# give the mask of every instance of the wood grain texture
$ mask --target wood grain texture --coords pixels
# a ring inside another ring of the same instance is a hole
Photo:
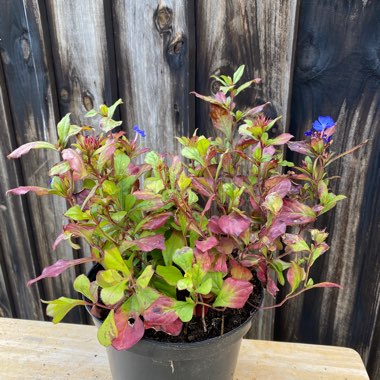
[[[54,66],[60,113],[63,117],[67,112],[71,112],[74,120],[79,123],[90,122],[82,116],[88,111],[104,103],[109,105],[117,100],[116,75],[112,34],[111,2],[102,0],[48,0],[46,3],[54,62]]]
[[[188,93],[194,89],[193,80],[193,5],[191,0],[181,2],[175,1],[160,1],[144,0],[132,2],[124,0],[117,0],[113,3],[114,32],[120,95],[125,102],[122,108],[122,115],[125,122],[123,129],[133,136],[132,126],[137,123],[147,134],[144,143],[149,148],[170,153],[178,152],[180,146],[174,136],[188,135],[192,129],[193,109],[193,101]]]
[[[0,143],[0,258],[0,316],[39,319],[43,318],[42,310],[38,301],[41,295],[38,287],[28,288],[25,282],[36,276],[35,267],[35,247],[33,237],[29,227],[30,220],[25,211],[26,204],[25,200],[19,197],[7,197],[5,194],[7,190],[18,186],[22,179],[20,163],[6,159],[6,155],[15,148],[15,141],[11,116],[9,110],[9,105],[1,60],[0,62],[0,123],[3,127]],[[32,302],[24,302],[28,299]]]
[[[45,322],[19,320],[0,318],[0,377],[8,379],[47,379],[56,378],[58,373],[59,379],[81,380],[90,379],[111,379],[105,348],[97,342],[95,326],[82,326],[71,324],[61,324],[55,325]],[[327,380],[369,380],[361,359],[357,352],[347,348],[250,340],[243,340],[233,380],[312,380],[316,379]]]
[[[263,84],[256,87],[256,91],[246,90],[240,101],[240,106],[247,107],[265,102],[270,100],[272,104],[266,111],[269,117],[283,116],[282,120],[275,129],[284,131],[287,127],[290,98],[293,61],[293,55],[298,19],[298,1],[291,0],[278,2],[260,1],[228,1],[220,2],[213,0],[206,0],[196,2],[196,18],[197,38],[196,89],[198,93],[209,94],[218,90],[217,82],[209,77],[213,75],[226,74],[232,75],[239,65],[246,64],[246,69],[243,79],[262,78]],[[249,334],[251,338],[269,339],[273,338],[273,331],[274,311],[260,311]],[[208,116],[208,105],[198,101],[196,105],[197,125],[201,132],[207,135],[212,134],[212,128]],[[274,301],[265,296],[264,306],[268,306]]]
[[[45,39],[48,35],[45,22],[45,10],[39,1],[31,1],[25,2],[17,0],[4,2],[2,8],[2,21],[0,25],[1,45],[1,55],[6,85],[9,95],[9,104],[12,116],[15,138],[17,146],[27,142],[41,140],[56,141],[56,101],[54,97],[55,88],[50,63],[50,53]],[[65,209],[65,203],[59,199],[47,198],[39,198],[33,194],[26,197],[27,203],[24,203],[24,214],[30,216],[30,224],[27,228],[32,232],[35,241],[37,261],[34,266],[37,273],[41,272],[42,268],[62,258],[70,259],[74,257],[71,249],[62,244],[54,253],[51,247],[56,237],[60,233],[62,224],[62,215]],[[34,185],[47,187],[49,178],[46,171],[58,158],[55,152],[39,150],[30,153],[20,160],[23,179],[17,185]],[[76,296],[71,287],[74,273],[67,270],[61,277],[53,280],[46,280],[42,283],[44,299],[58,298],[63,292],[67,296]],[[25,277],[29,275],[33,266],[30,261],[30,256],[34,255],[27,248],[25,252],[18,246],[19,261],[14,260],[14,269],[9,273],[10,277],[23,268],[31,268],[23,273],[19,273],[20,288],[24,283]],[[22,302],[29,304],[40,303],[38,297],[31,299],[25,296],[19,300],[15,298],[13,302],[17,303]],[[79,313],[75,311],[68,316],[67,321],[80,321]],[[20,234],[9,236],[10,242],[25,238]],[[13,224],[18,220],[18,216],[14,213]],[[6,252],[8,256],[13,252]],[[18,213],[22,214],[19,208]]]
[[[303,1],[300,11],[299,37],[297,47],[292,106],[292,131],[300,137],[318,115],[330,115],[337,121],[338,127],[336,132],[334,149],[342,152],[369,138],[369,142],[366,147],[344,158],[331,168],[330,173],[343,177],[333,185],[333,192],[348,195],[348,199],[339,204],[335,211],[321,222],[328,225],[331,249],[320,261],[314,272],[313,278],[318,281],[327,279],[341,284],[344,290],[318,290],[290,303],[277,313],[276,339],[348,346],[357,349],[371,370],[371,375],[377,378],[380,373],[378,358],[379,343],[378,334],[380,296],[380,261],[378,240],[380,223],[378,210],[379,202],[379,173],[380,143],[379,139],[380,89],[379,51],[380,35],[380,3],[372,1],[365,2],[359,1],[338,2],[325,0],[320,2]],[[368,361],[377,358],[376,364]]]

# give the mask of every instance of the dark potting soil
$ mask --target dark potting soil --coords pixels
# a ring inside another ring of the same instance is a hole
[[[262,288],[260,283],[255,277],[252,281],[254,289],[248,301],[243,309],[232,309],[228,308],[223,312],[212,309],[209,309],[205,316],[206,332],[204,330],[204,326],[201,317],[195,317],[189,322],[184,324],[184,326],[179,336],[172,336],[160,331],[152,329],[145,330],[144,339],[154,340],[162,342],[180,343],[197,342],[220,336],[238,327],[246,321],[257,309],[260,306],[262,298]]]

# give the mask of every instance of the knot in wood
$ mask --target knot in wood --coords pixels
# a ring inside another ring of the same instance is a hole
[[[85,91],[82,95],[82,101],[84,106],[87,111],[89,111],[93,109],[93,98],[91,94],[87,91]]]
[[[185,41],[183,36],[181,33],[177,33],[175,37],[170,43],[168,47],[168,53],[177,55],[181,54],[182,51],[184,47]]]
[[[30,56],[30,44],[28,38],[24,35],[23,35],[20,40],[20,43],[23,57],[25,61],[29,61],[28,60]]]
[[[215,94],[219,92],[220,88],[220,82],[219,82],[216,80],[212,80],[211,84],[210,85],[210,89],[213,94]]]
[[[156,27],[160,34],[167,33],[171,33],[172,30],[173,12],[170,8],[165,6],[159,5],[155,12],[154,16],[154,20]]]

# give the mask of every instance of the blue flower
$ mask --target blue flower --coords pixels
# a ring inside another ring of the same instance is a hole
[[[331,117],[327,116],[319,116],[317,120],[314,121],[311,128],[318,132],[322,132],[325,130],[330,128],[334,126],[335,124],[334,120]]]
[[[146,137],[146,135],[144,131],[140,129],[139,129],[138,125],[135,125],[133,128],[134,131],[143,137]]]

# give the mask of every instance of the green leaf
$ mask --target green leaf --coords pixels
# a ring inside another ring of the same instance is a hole
[[[207,272],[206,276],[203,278],[206,279],[211,278],[212,282],[212,285],[211,292],[217,295],[219,294],[223,284],[223,276],[222,272]]]
[[[118,331],[115,323],[114,316],[114,311],[115,310],[111,309],[108,315],[98,330],[97,336],[99,341],[103,346],[107,347],[111,345],[114,338],[115,339],[118,335]]]
[[[128,174],[128,167],[130,163],[130,159],[129,156],[122,152],[118,151],[116,151],[114,157],[114,163],[115,175],[118,177],[127,176]]]
[[[184,278],[180,270],[176,267],[171,265],[167,266],[164,266],[158,265],[156,269],[157,274],[159,275],[170,285],[176,286],[178,281]]]
[[[102,264],[105,269],[112,269],[120,271],[126,276],[129,277],[131,273],[129,269],[123,259],[118,248],[116,247],[112,247],[114,248],[106,249],[104,252],[104,257],[102,263]]]
[[[174,253],[173,258],[173,262],[179,266],[185,272],[189,271],[192,269],[192,265],[194,257],[193,251],[192,248],[188,247],[184,247],[180,249],[177,249]]]
[[[125,217],[127,215],[127,211],[118,211],[118,212],[110,214],[113,221],[117,223],[121,222]]]
[[[141,288],[146,288],[148,285],[154,273],[154,269],[153,269],[152,265],[148,265],[144,270],[142,274],[139,277],[136,282]]]
[[[95,302],[94,298],[90,290],[90,282],[88,278],[83,274],[82,274],[77,277],[76,278],[73,284],[74,289],[78,292],[82,294],[87,298],[93,302]]]
[[[167,266],[171,265],[173,261],[173,257],[174,253],[177,249],[181,248],[186,244],[186,240],[184,238],[182,234],[176,231],[173,231],[173,232],[169,238],[165,241],[165,248],[162,252],[165,264]]]
[[[70,128],[70,113],[68,113],[58,122],[57,126],[57,130],[59,138],[58,140],[58,144],[64,147],[65,147],[67,140]]]
[[[108,108],[108,117],[111,118],[112,118],[117,107],[121,104],[123,104],[123,103],[122,99],[118,99],[113,105]]]
[[[99,271],[96,276],[96,282],[100,287],[104,288],[112,286],[123,281],[123,277],[119,274],[117,270],[113,269],[108,269],[103,271]]]
[[[186,290],[184,289],[191,291],[193,288],[193,283],[191,278],[185,277],[187,278],[180,279],[177,283],[177,289],[180,290]]]
[[[118,186],[113,182],[109,180],[105,180],[102,184],[102,187],[103,191],[109,195],[113,195],[117,194],[120,190]]]
[[[70,170],[70,165],[68,161],[62,161],[64,162],[60,162],[52,167],[49,172],[49,175],[52,176],[61,175],[65,173]]]
[[[144,184],[144,188],[152,191],[156,194],[157,194],[162,190],[164,189],[164,184],[162,180],[162,179],[159,178],[149,177],[145,179]]]
[[[197,149],[201,156],[205,156],[207,153],[207,151],[211,143],[208,139],[203,136],[200,136],[197,143]]]
[[[190,189],[189,188],[187,192],[188,196],[188,204],[191,205],[197,202],[198,200],[198,196]]]
[[[194,147],[186,147],[181,150],[183,156],[191,160],[197,161],[199,163],[203,166],[205,166],[205,163],[198,150]]]
[[[109,287],[103,288],[100,293],[100,296],[105,305],[113,305],[120,301],[121,301],[124,296],[124,292],[127,286],[126,281],[128,280],[122,280],[121,282]]]
[[[48,304],[46,311],[47,315],[53,318],[53,323],[57,323],[61,321],[70,310],[76,306],[80,305],[84,305],[87,303],[82,300],[74,299],[63,297],[50,301],[42,301],[43,303]]]
[[[212,288],[213,282],[211,278],[209,278],[205,280],[199,287],[195,289],[195,292],[201,294],[206,295],[210,293]]]
[[[239,87],[237,89],[235,95],[236,96],[241,92],[252,85],[254,82],[255,84],[255,80],[251,80],[251,81],[246,82]]]
[[[153,302],[158,299],[160,295],[157,290],[150,287],[141,288],[137,287],[135,296],[138,303],[138,308],[139,306],[138,312],[141,313],[150,307]]]
[[[88,118],[96,116],[99,113],[94,109],[93,109],[89,111],[83,116],[86,118]]]
[[[154,168],[158,167],[157,166],[161,161],[160,157],[159,156],[156,152],[152,151],[149,151],[145,156],[145,163],[149,164],[150,165]]]
[[[233,75],[233,83],[236,84],[241,78],[244,72],[245,66],[246,65],[241,65],[235,72]]]
[[[186,172],[182,172],[178,180],[178,185],[181,191],[182,191],[188,187],[189,187],[191,183],[191,179],[184,173]]]
[[[265,199],[265,203],[264,201],[263,206],[264,207],[268,210],[274,215],[275,215],[282,209],[283,203],[282,199],[278,194],[274,192],[275,193],[268,194]]]
[[[89,220],[90,219],[89,215],[82,211],[79,205],[75,205],[66,211],[66,212],[64,215],[68,218],[77,221]]]
[[[183,322],[188,322],[192,319],[194,311],[195,303],[189,298],[188,297],[186,301],[176,301],[174,305],[174,309],[177,315],[181,320]]]

